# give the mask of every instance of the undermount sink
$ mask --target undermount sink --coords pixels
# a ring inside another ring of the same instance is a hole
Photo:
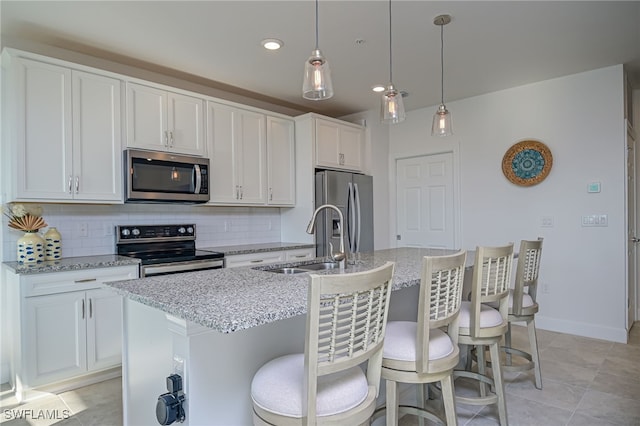
[[[288,267],[283,267],[281,268],[267,269],[264,271],[270,272],[284,274],[292,274],[303,273],[310,272],[307,270],[298,268]]]
[[[260,269],[268,272],[284,274],[295,274],[316,271],[331,270],[339,267],[339,263],[335,262],[321,262],[318,263],[298,265],[294,267],[279,267],[270,269],[268,268],[265,269],[261,268]]]
[[[328,270],[337,268],[339,267],[339,263],[335,262],[320,262],[322,263],[317,263],[305,265],[300,265],[296,268],[304,269],[310,271]]]

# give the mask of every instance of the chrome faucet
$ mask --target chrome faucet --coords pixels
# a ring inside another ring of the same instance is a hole
[[[333,246],[331,242],[329,242],[330,250],[330,256],[332,260],[339,263],[340,270],[344,270],[345,268],[347,256],[344,245],[344,234],[343,230],[344,226],[344,218],[340,209],[334,205],[329,204],[325,204],[320,206],[315,210],[309,223],[306,232],[310,234],[314,232],[317,214],[324,209],[332,209],[338,213],[339,221],[340,245],[340,251],[336,253],[333,252]]]

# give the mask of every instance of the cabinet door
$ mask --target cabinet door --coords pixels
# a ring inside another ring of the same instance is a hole
[[[72,176],[71,89],[71,71],[66,68],[21,58],[13,58],[13,69],[15,81],[16,146],[17,154],[15,193],[16,199],[56,199],[60,200],[71,199],[72,195],[69,189],[69,180]]]
[[[86,347],[86,321],[87,307],[85,301],[85,292],[72,292],[43,296],[33,297],[24,299],[23,325],[24,329],[23,352],[26,364],[26,383],[31,386],[63,379],[85,373],[87,368]]]
[[[295,205],[295,150],[294,127],[293,121],[272,117],[267,117],[266,121],[267,127],[267,184],[268,188],[267,203],[271,205]]]
[[[335,167],[339,165],[339,129],[337,124],[320,119],[315,119],[315,140],[316,164],[319,166]]]
[[[121,82],[116,79],[89,73],[73,71],[73,163],[74,167],[73,186],[74,199],[79,200],[108,201],[122,201],[122,171],[121,114]]]
[[[155,150],[165,150],[168,144],[167,121],[167,92],[156,88],[132,83],[127,83],[127,146]]]
[[[236,167],[240,174],[239,180],[240,186],[240,204],[265,204],[266,198],[265,167],[266,163],[265,152],[266,148],[265,135],[265,115],[248,111],[237,110],[234,116],[236,162]]]
[[[95,289],[86,292],[87,317],[87,365],[89,370],[95,370],[115,366],[121,364],[122,344],[122,317],[121,296],[108,289]]]
[[[362,148],[364,136],[364,130],[347,126],[340,127],[339,142],[339,160],[343,160],[340,165],[345,168],[352,170],[362,170]]]
[[[238,173],[236,169],[237,158],[235,149],[233,124],[234,118],[234,109],[220,104],[207,102],[207,149],[210,162],[210,203],[216,203],[235,204],[239,197],[239,188]]]
[[[205,155],[204,127],[204,100],[195,97],[168,92],[168,150],[174,152],[195,155]]]

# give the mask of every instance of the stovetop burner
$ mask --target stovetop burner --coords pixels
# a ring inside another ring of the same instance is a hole
[[[117,254],[140,259],[142,265],[146,265],[197,261],[201,260],[220,259],[224,258],[224,254],[195,248],[195,225],[189,225],[142,225],[120,226],[116,227],[117,235]]]

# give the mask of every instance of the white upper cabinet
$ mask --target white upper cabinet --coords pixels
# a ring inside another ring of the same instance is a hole
[[[293,205],[295,201],[294,196],[295,181],[294,168],[294,142],[293,121],[265,115],[265,114],[213,102],[207,102],[207,149],[210,160],[210,204],[243,205]]]
[[[9,149],[4,151],[12,161],[4,162],[3,167],[12,168],[12,200],[39,201],[122,202],[121,80],[22,57],[11,57],[10,61],[10,92],[6,115],[10,130],[6,133],[11,142]]]
[[[267,201],[268,205],[291,206],[295,205],[295,145],[294,122],[290,120],[267,116],[267,182],[268,188]]]
[[[207,111],[207,127],[208,151],[210,159],[210,203],[216,203],[242,205],[264,204],[266,200],[264,179],[265,137],[265,118],[263,114],[259,114],[212,102],[208,102]]]
[[[363,148],[365,136],[363,127],[348,123],[341,123],[334,120],[330,120],[314,117],[315,125],[315,141],[316,167],[323,167],[361,171],[363,168]]]
[[[166,151],[200,156],[205,155],[204,124],[204,100],[200,98],[167,90],[163,88],[128,82],[127,87],[127,146],[145,149]]]

